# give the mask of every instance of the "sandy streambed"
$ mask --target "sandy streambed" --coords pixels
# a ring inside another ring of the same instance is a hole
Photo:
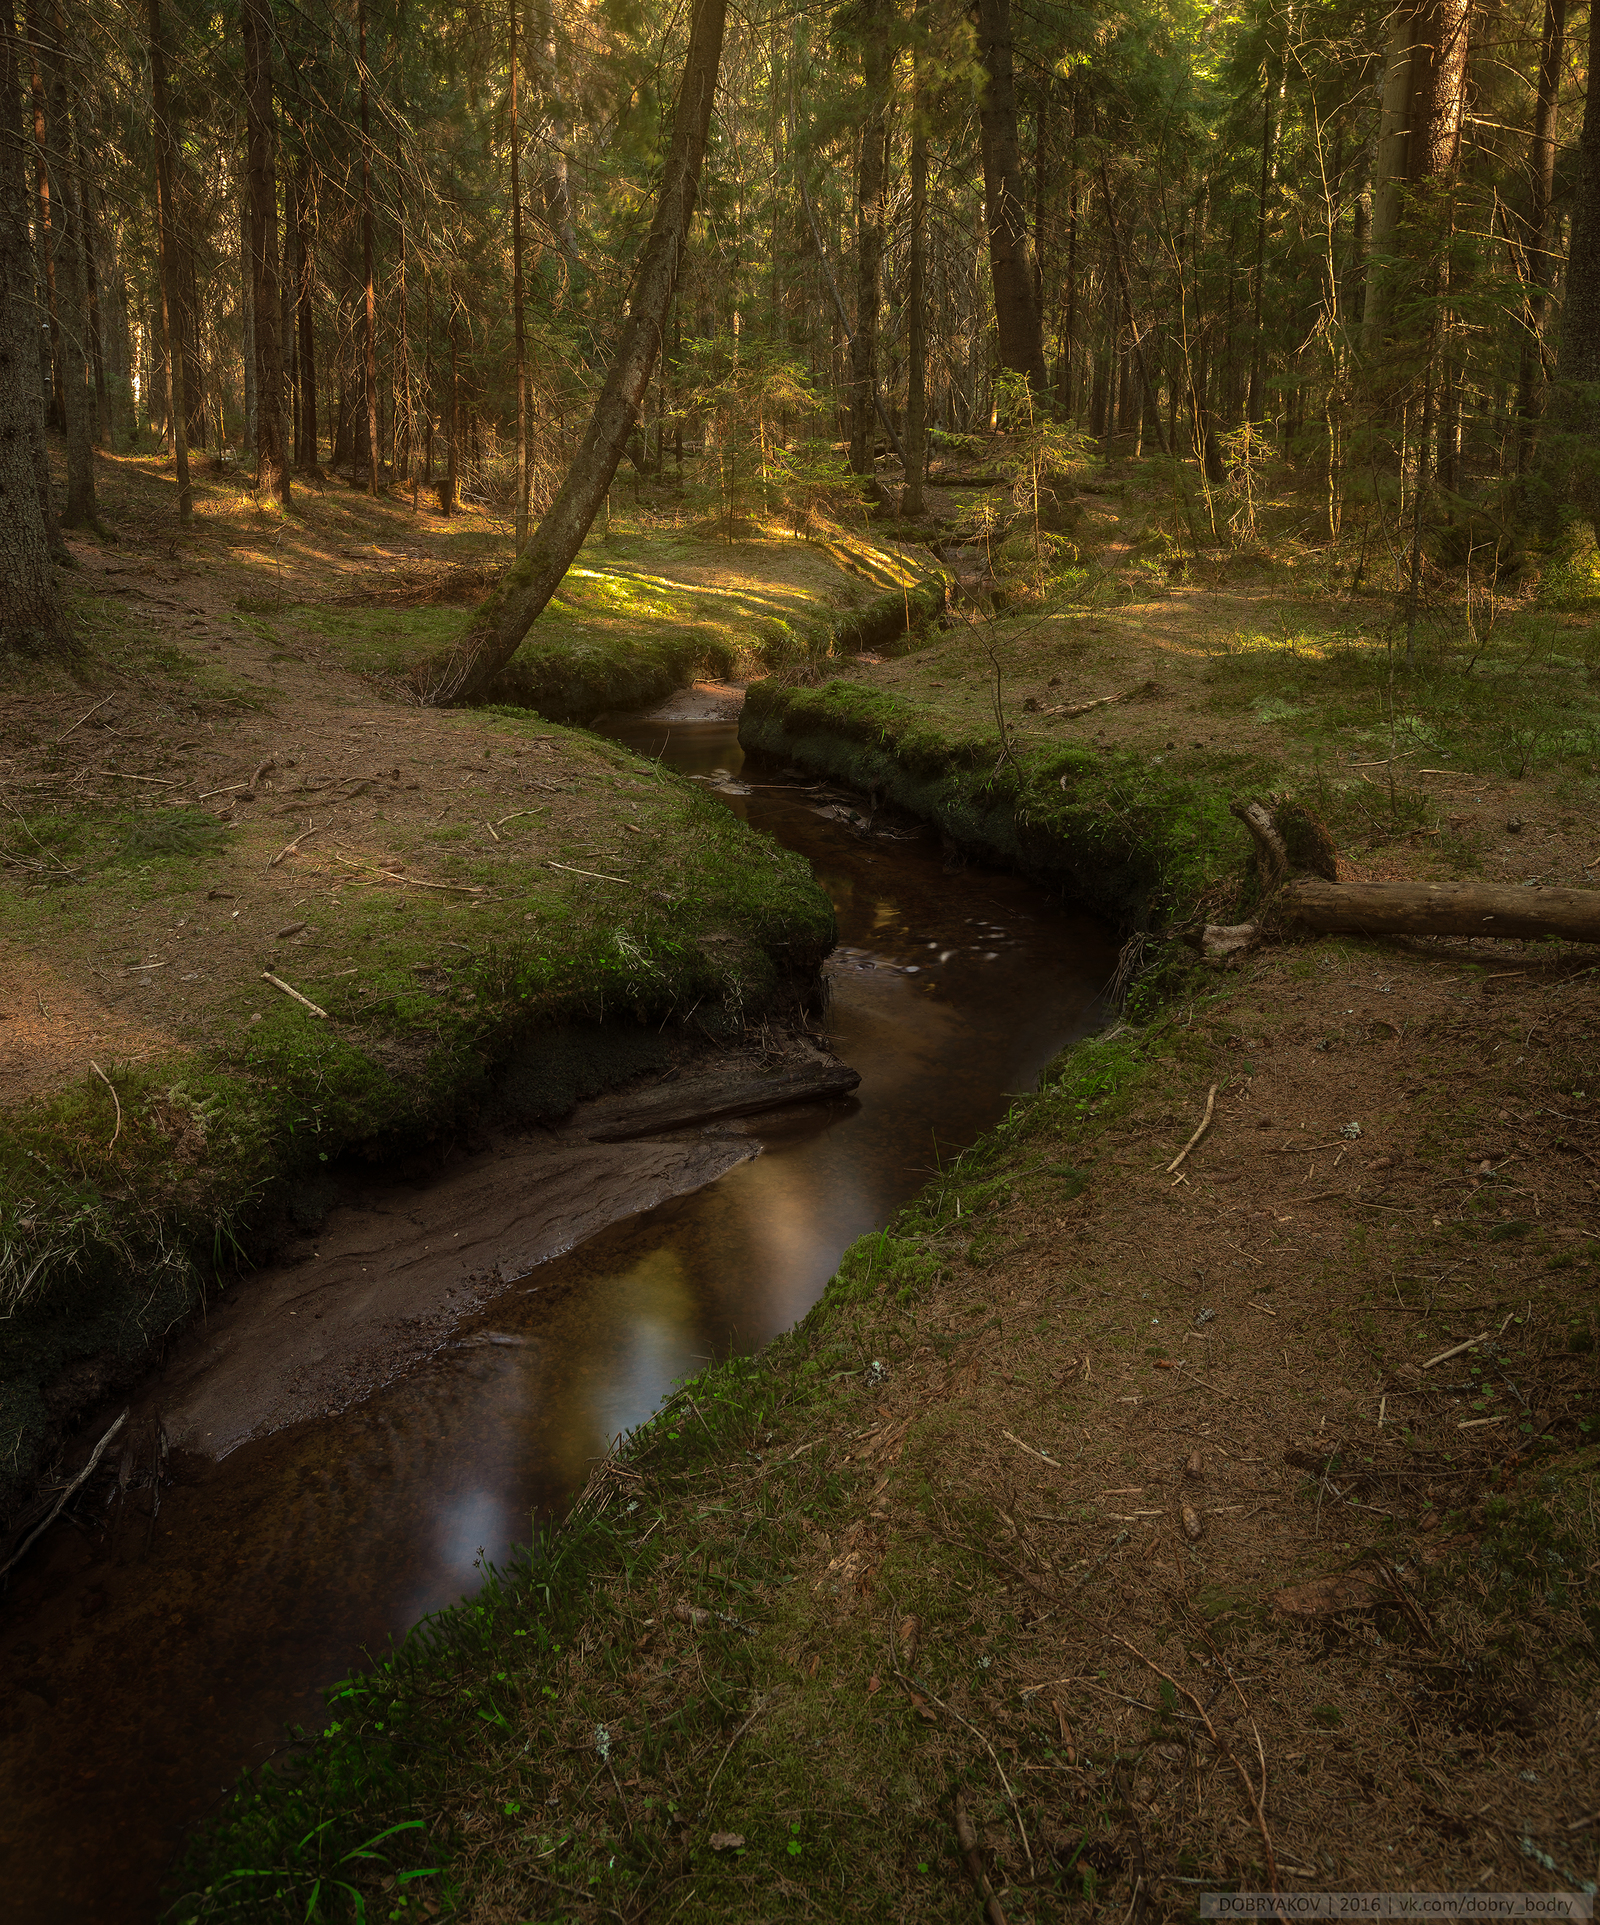
[[[508,1141],[418,1184],[376,1179],[331,1214],[323,1228],[251,1278],[176,1345],[166,1369],[143,1397],[144,1414],[160,1415],[172,1445],[219,1460],[243,1443],[308,1418],[337,1414],[446,1342],[455,1326],[508,1284],[611,1224],[705,1185],[760,1151],[754,1138],[722,1133],[609,1144],[541,1137]]]

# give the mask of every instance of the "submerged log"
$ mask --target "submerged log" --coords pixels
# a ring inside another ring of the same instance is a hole
[[[1600,943],[1600,889],[1489,885],[1474,882],[1429,884],[1387,883],[1334,883],[1307,879],[1289,884],[1279,900],[1288,917],[1319,933],[1352,933],[1424,936],[1556,937],[1572,941]]]
[[[695,1076],[631,1099],[623,1098],[605,1106],[597,1117],[594,1110],[579,1126],[591,1142],[620,1142],[721,1120],[751,1115],[795,1103],[845,1096],[858,1088],[860,1073],[839,1062],[831,1061],[770,1072],[740,1068]]]

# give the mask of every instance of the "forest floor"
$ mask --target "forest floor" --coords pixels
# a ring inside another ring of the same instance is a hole
[[[1217,969],[1159,940],[1121,1024],[1061,1058],[1004,1123],[847,1254],[824,1299],[789,1339],[697,1377],[596,1476],[567,1526],[426,1637],[345,1688],[330,1734],[294,1772],[243,1787],[182,1914],[221,1918],[238,1893],[287,1912],[337,1870],[390,1918],[924,1918],[1191,1917],[1204,1890],[1593,1892],[1600,1870],[1600,1515],[1600,971],[1576,944],[1338,939],[1270,945]],[[1112,559],[1061,608],[974,619],[921,650],[782,697],[814,709],[786,752],[838,773],[825,708],[922,758],[1015,771],[1019,814],[1103,757],[1105,808],[1182,843],[1167,918],[1214,917],[1248,893],[1245,835],[1196,798],[1280,791],[1321,814],[1348,876],[1594,883],[1600,748],[1593,618],[1517,602],[1482,637],[1435,609],[1407,672],[1392,607],[1270,565],[1196,564],[1186,584],[1136,565],[1155,507],[1121,504],[1085,529]],[[339,1856],[401,1822],[373,1861]]]

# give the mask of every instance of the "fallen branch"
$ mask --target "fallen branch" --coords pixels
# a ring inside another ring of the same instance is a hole
[[[1279,1879],[1274,1849],[1265,1818],[1265,1804],[1267,1784],[1264,1750],[1253,1719],[1252,1726],[1261,1763],[1261,1777],[1259,1791],[1237,1756],[1222,1742],[1204,1706],[1194,1694],[1129,1641],[1117,1634],[1112,1634],[1113,1640],[1127,1649],[1143,1664],[1184,1696],[1196,1710],[1218,1752],[1230,1762],[1244,1787],[1265,1851],[1271,1891],[1275,1897],[1279,1890]]]
[[[115,1420],[99,1441],[86,1464],[61,1494],[54,1506],[0,1569],[0,1577],[4,1577],[18,1562],[35,1541],[53,1522],[70,1498],[90,1477],[98,1465],[107,1447],[126,1422],[128,1413],[125,1409]]]
[[[1157,694],[1157,685],[1152,681],[1147,681],[1121,692],[1077,704],[1052,706],[1041,711],[1045,715],[1074,718],[1105,706],[1140,699],[1151,699]]]
[[[1350,933],[1500,937],[1553,937],[1600,944],[1600,889],[1474,884],[1336,883],[1308,879],[1291,883],[1281,898],[1286,914],[1317,933]]]
[[[1036,1876],[1034,1859],[1017,1798],[996,1752],[986,1735],[952,1707],[946,1704],[924,1685],[896,1669],[895,1676],[910,1693],[919,1693],[950,1717],[961,1724],[978,1738],[990,1755],[1010,1803],[1028,1864],[1030,1877]]]
[[[550,868],[597,880],[602,880],[626,886],[633,886],[630,879],[610,876],[577,868],[551,860],[547,863]]]
[[[328,1012],[316,1005],[288,983],[269,971],[262,971],[262,979],[303,1005],[317,1018],[328,1020]]]
[[[1419,1367],[1423,1370],[1428,1370],[1443,1362],[1455,1357],[1485,1341],[1491,1333],[1484,1331],[1427,1360]]]
[[[1230,803],[1230,811],[1246,828],[1255,844],[1258,866],[1263,893],[1271,893],[1287,877],[1289,862],[1287,847],[1269,809],[1258,801]]]
[[[312,835],[319,832],[317,828],[308,824],[308,828],[282,848],[266,865],[269,870],[275,867],[298,848],[299,844]]]
[[[1170,1175],[1175,1172],[1208,1129],[1212,1119],[1218,1086],[1214,1084],[1209,1089],[1204,1115],[1199,1125],[1183,1148],[1167,1167],[1165,1173]]]
[[[980,1897],[984,1900],[986,1917],[992,1925],[1007,1925],[1004,1913],[983,1870],[978,1851],[977,1835],[959,1790],[954,1798],[954,1812],[958,1841],[964,1857],[967,1870]]]
[[[108,1145],[108,1151],[113,1147],[120,1133],[122,1118],[119,1099],[115,1090],[108,1077],[98,1064],[91,1059],[91,1068],[105,1084],[112,1096],[116,1111],[116,1123],[113,1136]]]
[[[82,715],[60,737],[56,738],[56,746],[65,741],[79,727],[101,708],[113,699],[113,695],[109,694]]]

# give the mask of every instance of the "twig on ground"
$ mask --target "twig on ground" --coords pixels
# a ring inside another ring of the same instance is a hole
[[[82,715],[60,737],[56,738],[56,746],[65,741],[79,727],[101,708],[113,699],[113,694],[108,694]]]
[[[303,1005],[317,1018],[328,1020],[328,1012],[316,1005],[288,983],[269,971],[262,971],[262,979]]]
[[[1443,1362],[1451,1359],[1485,1341],[1490,1333],[1486,1330],[1425,1361],[1419,1368],[1428,1370]]]
[[[1214,1084],[1210,1088],[1203,1117],[1199,1125],[1181,1151],[1166,1168],[1166,1174],[1171,1174],[1176,1171],[1207,1130],[1212,1119],[1218,1086]]]
[[[1041,1461],[1056,1468],[1062,1468],[1058,1461],[1050,1458],[1044,1453],[1025,1443],[1008,1430],[1003,1430],[1002,1435],[1016,1446]]]
[[[627,886],[633,886],[630,879],[610,876],[577,868],[551,860],[547,863],[550,868],[598,880],[602,880]]]
[[[1112,1640],[1127,1649],[1143,1664],[1184,1696],[1198,1712],[1217,1751],[1230,1762],[1244,1787],[1265,1850],[1271,1890],[1275,1896],[1280,1888],[1274,1848],[1265,1817],[1265,1801],[1267,1786],[1264,1750],[1253,1720],[1252,1725],[1261,1762],[1261,1777],[1259,1791],[1244,1766],[1220,1738],[1206,1710],[1194,1693],[1155,1663],[1127,1639],[1113,1633]]]
[[[954,1800],[954,1813],[958,1840],[969,1875],[979,1896],[984,1900],[986,1919],[993,1925],[1007,1925],[1005,1915],[983,1870],[978,1851],[977,1835],[961,1795],[958,1791]]]
[[[1029,1868],[1030,1877],[1036,1875],[1035,1862],[1018,1801],[994,1747],[983,1732],[952,1707],[946,1704],[929,1689],[897,1669],[894,1675],[909,1692],[918,1693],[978,1737],[991,1757],[1011,1805]]]
[[[703,1808],[709,1809],[710,1794],[734,1748],[765,1708],[769,1700],[767,1695],[763,1695],[757,1699],[750,1714],[730,1741],[723,1754],[722,1758],[708,1783],[702,1801]]]
[[[105,1084],[112,1096],[116,1112],[116,1121],[113,1136],[107,1146],[108,1150],[113,1147],[120,1133],[122,1118],[119,1098],[109,1078],[99,1065],[91,1059],[91,1068]]]

